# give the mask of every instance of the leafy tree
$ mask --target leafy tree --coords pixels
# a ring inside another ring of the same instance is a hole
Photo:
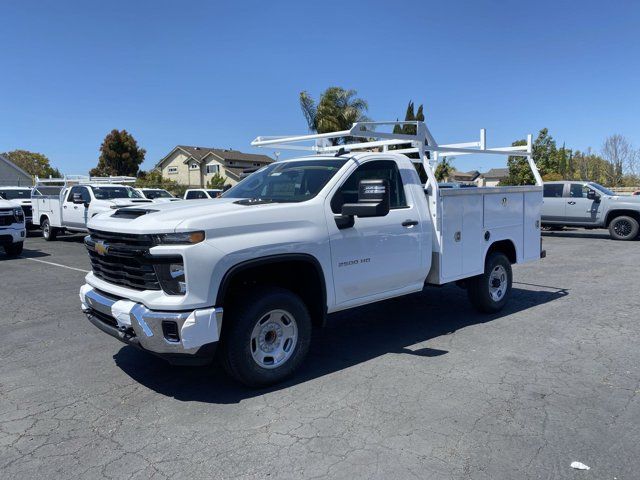
[[[215,173],[207,183],[207,188],[212,188],[216,189],[224,187],[227,180],[225,177],[218,173]]]
[[[448,181],[452,173],[456,171],[455,167],[452,164],[453,157],[442,157],[437,166],[434,173],[437,181],[440,182],[444,181]]]
[[[542,128],[532,146],[533,157],[542,177],[549,173],[558,173],[558,158],[555,140],[550,136],[547,128]],[[508,178],[502,181],[500,185],[520,185],[535,184],[535,179],[527,161],[526,157],[518,156],[509,156],[508,161],[509,174]],[[526,145],[526,140],[519,140],[512,143],[512,146],[521,146]]]
[[[90,171],[90,176],[136,176],[139,170],[139,166],[143,163],[146,152],[143,148],[140,148],[132,135],[125,130],[120,130],[113,129],[105,138],[100,148],[101,153],[99,158],[97,167]]]
[[[157,188],[164,189],[178,197],[182,197],[187,187],[167,178],[163,178],[161,171],[158,169],[154,169],[150,171],[139,171],[135,185],[139,188]]]
[[[51,166],[48,158],[42,154],[25,150],[16,150],[0,154],[24,170],[31,175],[45,178],[50,176],[53,177],[62,177],[61,173],[58,169]]]
[[[363,99],[356,97],[356,90],[348,90],[338,87],[330,87],[321,94],[318,104],[306,91],[301,92],[299,98],[301,108],[307,122],[309,130],[319,133],[328,133],[350,129],[355,122],[369,120],[365,114],[368,109],[368,103]],[[333,145],[344,143],[344,139],[330,139]]]

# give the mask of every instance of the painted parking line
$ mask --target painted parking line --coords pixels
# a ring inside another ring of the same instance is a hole
[[[64,265],[58,263],[50,262],[42,260],[31,258],[20,256],[20,258],[25,259],[31,261],[37,262],[50,265],[68,269],[71,270],[78,271],[84,273],[89,273],[90,271],[74,267],[72,267]]]

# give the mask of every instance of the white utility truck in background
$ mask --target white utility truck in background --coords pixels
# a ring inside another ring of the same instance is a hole
[[[155,203],[164,203],[172,201],[178,201],[183,199],[173,196],[171,193],[164,189],[156,188],[135,188],[136,191],[144,198],[151,200]]]
[[[74,232],[86,232],[88,220],[99,213],[111,211],[120,207],[153,203],[145,198],[133,188],[124,183],[135,183],[135,177],[92,177],[76,175],[62,178],[51,178],[41,179],[36,176],[36,184],[32,193],[33,223],[42,229],[43,237],[48,241],[55,240],[58,234],[65,231]]]
[[[25,220],[25,216],[22,208],[6,200],[0,198],[0,247],[4,248],[6,255],[15,256],[22,254],[24,240],[26,236]]]
[[[32,204],[31,195],[32,189],[31,187],[9,186],[2,186],[0,189],[0,199],[6,200],[14,206],[18,206],[22,208],[25,216],[25,224],[27,229],[33,228],[32,221]]]
[[[259,137],[251,144],[260,147],[305,149],[314,155],[275,162],[250,175],[213,202],[206,200],[122,208],[91,217],[85,241],[93,268],[80,290],[82,308],[91,323],[113,337],[177,363],[208,363],[216,351],[228,373],[247,385],[267,385],[284,379],[301,364],[309,348],[312,325],[323,325],[327,314],[420,291],[426,286],[455,282],[467,289],[470,301],[480,312],[498,312],[506,303],[512,288],[512,264],[536,261],[544,256],[539,233],[543,183],[532,159],[531,135],[526,146],[487,148],[483,129],[479,141],[439,146],[423,122],[360,122],[342,132],[288,137]],[[433,170],[441,156],[468,154],[520,155],[528,158],[537,186],[439,189]],[[416,135],[381,132],[396,125],[412,125]],[[423,185],[414,163],[422,164],[428,179]],[[330,145],[330,140],[359,143]],[[316,145],[298,145],[313,140]]]

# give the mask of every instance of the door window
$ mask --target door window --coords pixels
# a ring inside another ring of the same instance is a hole
[[[67,198],[67,202],[73,202],[74,194],[81,194],[81,191],[82,187],[78,186],[73,186],[69,191]]]
[[[331,202],[331,208],[333,213],[337,214],[341,213],[343,204],[348,203],[356,203],[358,200],[358,190],[360,180],[378,179],[388,180],[390,187],[390,209],[407,207],[405,194],[399,170],[396,163],[390,160],[380,160],[366,163],[358,167],[349,177],[335,194]]]
[[[588,191],[589,189],[586,185],[573,183],[571,184],[570,185],[570,197],[575,198],[587,198]]]
[[[563,193],[564,184],[545,184],[543,188],[543,193],[544,197],[551,198],[558,198],[562,197]]]

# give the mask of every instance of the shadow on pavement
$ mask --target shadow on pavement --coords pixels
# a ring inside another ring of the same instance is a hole
[[[599,230],[595,231],[583,230],[563,230],[561,231],[548,231],[542,232],[542,237],[550,237],[573,238],[598,239],[611,239],[610,235],[607,230]]]
[[[536,290],[518,288],[514,285],[510,301],[503,311],[497,314],[485,315],[475,312],[466,300],[465,292],[453,286],[426,289],[421,293],[381,302],[331,316],[326,327],[315,332],[310,351],[302,367],[290,380],[266,389],[250,389],[236,383],[224,374],[221,366],[214,364],[214,368],[180,367],[171,366],[163,360],[129,346],[125,346],[113,356],[117,365],[134,380],[161,394],[173,397],[179,400],[228,404],[282,389],[336,372],[389,353],[416,355],[425,361],[451,352],[423,347],[412,351],[411,346],[473,325],[485,323],[532,307],[550,302],[568,295],[567,289],[543,286]]]

